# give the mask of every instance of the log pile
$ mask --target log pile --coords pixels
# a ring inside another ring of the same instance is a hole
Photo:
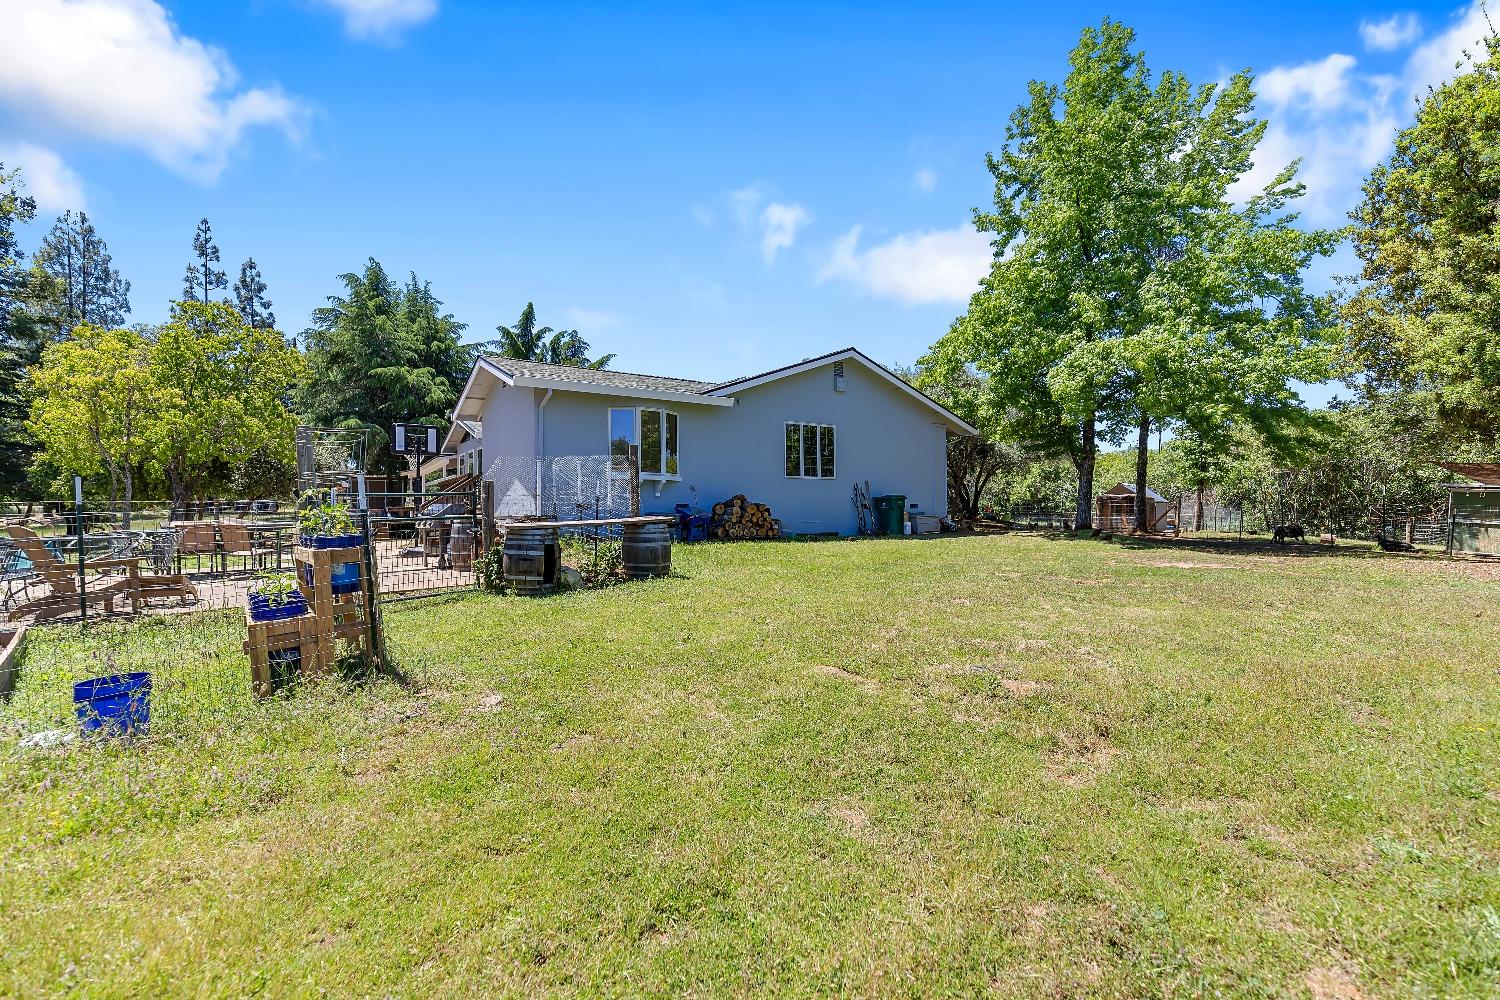
[[[781,537],[781,524],[772,515],[769,506],[750,501],[742,493],[714,505],[711,510],[712,518],[709,530],[709,538],[724,540],[747,539],[771,539]]]

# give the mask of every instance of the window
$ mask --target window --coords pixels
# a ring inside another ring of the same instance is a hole
[[[785,475],[790,478],[820,478],[831,479],[835,477],[835,426],[795,422],[786,422],[785,427]]]
[[[612,457],[628,461],[638,461],[641,477],[648,479],[674,479],[679,477],[678,415],[674,412],[656,408],[610,408],[609,416],[610,453]]]

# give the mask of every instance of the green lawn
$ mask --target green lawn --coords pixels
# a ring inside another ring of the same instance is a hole
[[[19,753],[0,743],[0,995],[718,995],[1495,997],[1500,982],[1500,582],[1473,568],[1316,549],[1234,551],[1014,536],[678,547],[674,578],[539,600],[472,595],[396,604],[386,612],[390,640],[423,688],[325,686],[261,707],[226,694],[221,728],[187,713],[138,746]],[[84,673],[103,644],[132,665],[182,650],[231,687],[239,632],[212,618],[95,632],[37,630],[12,714],[47,701],[36,686]]]

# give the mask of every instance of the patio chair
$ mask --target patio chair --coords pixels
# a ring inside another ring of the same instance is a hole
[[[209,558],[209,572],[212,573],[219,550],[216,525],[211,522],[192,522],[182,526],[176,550],[176,564],[179,575],[183,572],[185,556],[201,556],[206,554]]]
[[[224,521],[218,527],[221,544],[220,557],[224,570],[228,573],[228,562],[230,558],[239,558],[244,560],[247,569],[253,568],[258,569],[263,568],[276,553],[275,547],[264,543],[255,537],[244,522]]]
[[[102,605],[105,613],[113,613],[115,600],[129,600],[132,613],[138,612],[144,602],[163,596],[197,600],[197,590],[180,575],[158,575],[141,572],[141,565],[150,556],[135,555],[126,557],[84,559],[82,572],[99,574],[95,583],[85,585],[83,596],[88,605]],[[12,525],[5,529],[15,545],[26,557],[47,593],[36,599],[22,603],[9,612],[10,621],[32,616],[38,622],[69,615],[80,607],[79,564],[60,561],[46,543],[29,528]]]

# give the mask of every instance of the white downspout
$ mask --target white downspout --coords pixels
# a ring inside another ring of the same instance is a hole
[[[537,406],[536,417],[536,439],[535,443],[536,463],[536,512],[538,516],[542,516],[542,464],[544,453],[545,436],[544,429],[544,410],[554,391],[552,388],[548,388]]]

